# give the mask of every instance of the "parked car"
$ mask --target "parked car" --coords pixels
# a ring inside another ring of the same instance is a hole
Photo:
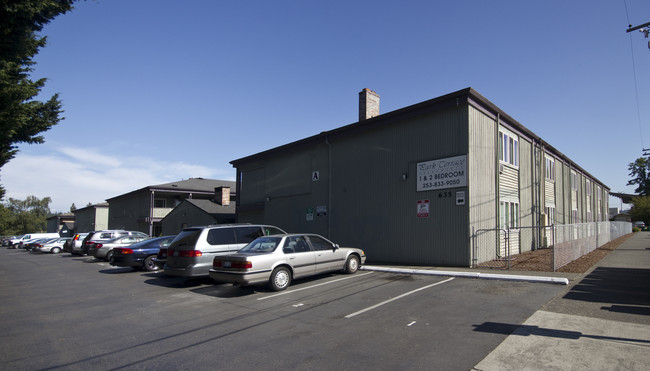
[[[642,221],[636,221],[634,222],[633,223],[633,227],[639,228],[640,229],[644,229],[645,227],[645,223]]]
[[[129,246],[135,243],[150,239],[148,236],[136,235],[125,235],[127,236],[122,236],[105,241],[102,240],[88,243],[88,255],[92,255],[96,258],[101,258],[110,262],[114,253],[114,248]]]
[[[71,237],[64,237],[60,238],[51,239],[32,245],[31,251],[35,252],[39,252],[57,254],[63,251],[63,246],[66,242],[71,240]]]
[[[153,258],[153,263],[161,269],[163,269],[167,259],[167,255],[168,251],[167,247],[161,247],[156,257]]]
[[[122,236],[130,236],[132,235],[146,237],[150,237],[145,233],[137,231],[113,230],[102,230],[100,231],[93,231],[89,232],[87,236],[83,240],[81,249],[82,255],[90,255],[88,249],[90,243],[103,241],[105,242],[112,239]]]
[[[7,248],[16,248],[16,244],[17,244],[20,242],[24,235],[17,235],[19,236],[14,236],[8,239],[8,240],[6,243]]]
[[[187,277],[208,276],[214,257],[218,255],[223,255],[236,252],[247,244],[261,236],[286,233],[278,227],[266,225],[236,224],[225,224],[208,226],[184,228],[175,238],[167,249],[167,259],[164,265],[164,272],[169,275]]]
[[[154,258],[158,255],[160,248],[165,248],[170,245],[175,236],[166,236],[147,240],[136,243],[127,247],[121,247],[113,249],[113,256],[111,261],[111,265],[122,267],[132,267],[138,269],[143,269],[147,271],[156,271],[163,267],[158,265],[154,262]]]
[[[17,238],[21,236],[7,236],[2,239],[2,245],[3,247],[7,247],[11,246],[12,242],[12,240],[14,240],[19,239]]]
[[[82,255],[82,245],[84,238],[89,234],[87,233],[78,233],[73,236],[72,239],[67,242],[64,246],[64,251],[71,253],[73,255]]]
[[[209,270],[209,276],[217,282],[243,285],[267,283],[272,290],[278,291],[286,289],[293,279],[334,271],[343,271],[347,273],[355,273],[361,265],[365,263],[366,257],[364,251],[356,248],[342,247],[317,234],[288,234],[282,235],[260,237],[243,248],[236,254],[215,257],[213,261],[213,268]]]
[[[27,240],[20,243],[17,248],[23,249],[26,251],[31,251],[34,246],[45,243],[47,242],[56,240],[58,238],[34,238],[36,239]]]

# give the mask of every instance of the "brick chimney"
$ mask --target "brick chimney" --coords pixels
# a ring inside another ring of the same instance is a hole
[[[230,203],[230,187],[224,186],[220,187],[216,187],[215,190],[215,201],[220,205],[224,206],[228,206]]]
[[[380,98],[377,93],[365,87],[359,94],[359,122],[379,115],[380,114],[379,107],[379,102]]]

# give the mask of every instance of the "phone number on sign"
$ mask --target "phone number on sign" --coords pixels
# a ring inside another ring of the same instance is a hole
[[[446,187],[460,185],[462,180],[458,179],[454,179],[456,180],[439,181],[431,182],[425,182],[421,183],[421,188],[424,189],[433,189],[442,187]]]

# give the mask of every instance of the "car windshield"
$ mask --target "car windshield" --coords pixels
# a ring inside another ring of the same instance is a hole
[[[168,246],[171,241],[173,240],[174,236],[166,236],[164,237],[160,237],[152,239],[146,239],[142,241],[134,243],[129,247],[134,250],[140,248],[159,248],[162,246]]]
[[[280,243],[283,237],[260,237],[255,240],[244,247],[238,252],[243,253],[269,253],[274,251]]]

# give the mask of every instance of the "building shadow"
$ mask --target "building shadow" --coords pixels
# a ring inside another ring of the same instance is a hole
[[[479,325],[474,325],[474,331],[495,334],[521,336],[534,336],[549,337],[561,339],[577,340],[582,338],[586,338],[598,340],[610,341],[633,344],[639,346],[643,346],[650,347],[650,340],[617,337],[585,334],[577,331],[571,331],[527,325],[518,325],[505,323],[491,322],[486,322]]]
[[[569,300],[584,301],[598,303],[607,303],[616,304],[609,309],[603,307],[603,309],[615,311],[621,311],[623,305],[632,306],[650,306],[650,269],[598,267],[567,292],[563,298]],[[642,314],[646,315],[650,314],[650,308],[645,308],[649,310],[638,310],[638,314]]]

